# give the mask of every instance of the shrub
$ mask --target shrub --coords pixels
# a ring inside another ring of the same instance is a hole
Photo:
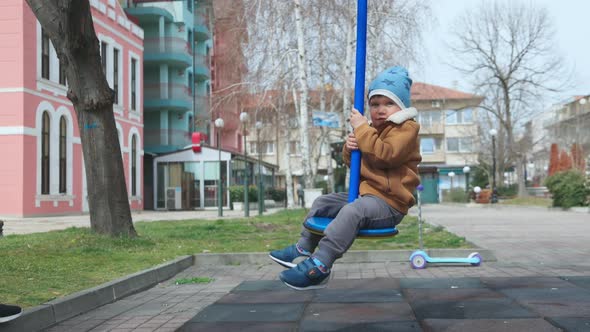
[[[279,202],[284,201],[286,197],[286,193],[285,189],[281,188],[277,188],[269,187],[265,189],[265,197],[273,200],[277,202]]]
[[[580,172],[575,170],[567,170],[569,171],[558,172],[546,179],[545,184],[552,195],[554,207],[561,207],[566,209],[575,206],[586,206],[588,203],[587,199],[590,192],[589,188],[586,187],[584,175]]]
[[[244,200],[244,186],[238,185],[236,186],[230,186],[229,188],[231,201],[234,202],[243,202]],[[249,185],[248,196],[249,202],[257,202],[258,200],[258,190],[256,186],[252,185],[250,187]]]
[[[504,198],[511,197],[515,197],[517,194],[518,189],[518,185],[517,184],[513,184],[508,186],[503,187],[499,187],[497,188],[497,192],[498,196]]]
[[[327,194],[328,192],[328,185],[327,181],[322,180],[320,181],[316,181],[315,184],[314,188],[322,188],[322,194]]]
[[[466,203],[468,194],[466,193],[464,189],[456,188],[454,188],[450,190],[445,190],[443,193],[444,201],[451,202],[462,203]]]

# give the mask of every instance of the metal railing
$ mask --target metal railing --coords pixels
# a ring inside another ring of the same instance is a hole
[[[145,95],[145,99],[179,99],[187,102],[192,103],[192,93],[191,89],[187,86],[182,84],[172,83],[145,83],[144,87]]]
[[[192,55],[193,51],[191,45],[188,41],[181,38],[175,37],[155,37],[144,39],[144,53],[155,53],[159,54],[166,53],[186,53]]]
[[[191,144],[191,133],[187,131],[183,130],[163,129],[144,129],[144,144],[147,146],[160,146],[164,145],[175,146],[183,147]]]

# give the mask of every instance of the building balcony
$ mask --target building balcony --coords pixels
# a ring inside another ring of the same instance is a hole
[[[205,55],[195,54],[194,59],[195,62],[193,70],[194,74],[194,78],[196,82],[206,81],[206,80],[210,79],[210,74],[209,57]]]
[[[167,10],[163,8],[148,6],[145,7],[133,7],[125,8],[125,12],[130,15],[134,17],[139,21],[139,25],[150,24],[158,23],[162,16],[166,22],[173,22],[173,15]]]
[[[422,135],[440,135],[444,134],[444,127],[442,123],[421,123],[420,125],[420,129],[419,134]]]
[[[433,153],[422,153],[422,163],[445,163],[445,155],[444,151],[436,151]]]
[[[183,130],[163,129],[144,129],[144,149],[149,152],[156,153],[163,153],[175,151],[183,148],[192,144],[191,139],[192,134],[188,131]]]
[[[197,11],[195,11],[194,22],[194,31],[193,29],[194,37],[195,41],[205,41],[209,39],[210,39],[210,35],[208,20],[204,14]]]
[[[184,111],[192,109],[192,92],[189,87],[181,84],[165,83],[145,83],[144,86],[144,107],[146,112],[151,111],[156,111],[164,109],[174,111]]]
[[[186,68],[191,66],[193,62],[193,51],[189,42],[181,38],[171,37],[156,37],[154,38],[146,38],[144,41],[144,63],[148,64],[161,63],[166,63],[175,67]]]

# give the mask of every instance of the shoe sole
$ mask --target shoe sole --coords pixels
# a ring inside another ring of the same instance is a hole
[[[274,257],[273,256],[269,254],[269,256],[271,259],[284,267],[288,268],[292,268],[296,266],[296,264],[290,262],[286,262]]]
[[[329,280],[329,277],[326,278],[326,279],[319,284],[317,285],[312,285],[305,287],[299,287],[292,285],[281,279],[282,282],[287,286],[291,288],[299,291],[312,290],[318,289],[322,289],[326,287]]]
[[[2,323],[10,321],[15,319],[22,315],[22,311],[19,313],[11,316],[1,317],[0,319],[0,323]]]

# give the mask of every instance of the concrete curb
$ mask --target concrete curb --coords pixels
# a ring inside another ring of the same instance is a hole
[[[274,263],[268,258],[268,253],[251,252],[249,253],[237,253],[219,254],[215,253],[195,254],[195,265],[199,266],[218,265],[230,265],[253,264],[265,265]],[[414,250],[370,250],[366,251],[348,251],[342,258],[337,261],[340,263],[370,263],[393,262],[409,262],[409,257]],[[471,249],[426,249],[427,254],[432,257],[466,257],[473,252],[477,252],[482,256],[484,263],[487,261],[498,261],[492,251],[480,248],[473,248]]]
[[[84,290],[46,303],[26,310],[21,317],[13,321],[0,325],[0,331],[37,331],[45,329],[53,325],[106,304],[113,302],[127,296],[152,287],[160,282],[171,278],[180,272],[193,265],[194,261],[194,255],[180,257],[172,261],[121,278],[90,289]]]

